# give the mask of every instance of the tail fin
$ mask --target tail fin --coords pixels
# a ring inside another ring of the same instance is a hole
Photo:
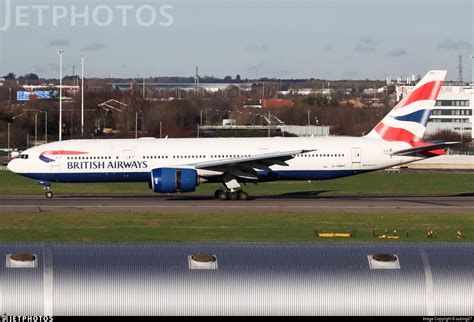
[[[398,103],[392,110],[366,137],[379,138],[388,141],[420,142],[421,141],[441,87],[444,81],[447,72],[443,70],[437,70],[433,71],[429,71],[424,77],[405,98]]]

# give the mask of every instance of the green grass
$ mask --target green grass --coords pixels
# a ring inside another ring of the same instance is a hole
[[[326,196],[335,195],[399,195],[418,196],[474,194],[474,173],[446,173],[416,172],[393,174],[382,172],[375,172],[362,175],[326,181],[318,181],[282,182],[262,183],[257,186],[250,184],[243,188],[252,195],[276,195],[292,193],[303,193]],[[149,195],[153,194],[146,183],[106,183],[104,184],[53,184],[55,194],[82,195]],[[25,178],[6,171],[0,171],[0,195],[23,194],[42,194],[42,188],[37,185],[35,180]],[[194,194],[205,195],[212,195],[216,189],[221,188],[221,185],[211,184],[202,184]]]
[[[389,214],[378,215],[370,214],[273,214],[269,213],[253,214],[182,214],[118,213],[88,214],[80,213],[62,214],[41,213],[37,214],[1,214],[0,219],[0,242],[342,242],[378,242],[382,243],[405,242],[474,242],[474,216],[466,214]],[[351,229],[356,231],[355,237],[349,238],[319,238],[314,236],[315,227],[321,232],[347,232]],[[395,228],[400,234],[402,239],[396,240],[380,239],[372,235],[375,228],[377,235],[382,235],[386,229],[391,233]],[[426,233],[431,227],[434,231],[435,238],[428,239]],[[459,227],[463,233],[463,239],[456,239],[456,231]]]

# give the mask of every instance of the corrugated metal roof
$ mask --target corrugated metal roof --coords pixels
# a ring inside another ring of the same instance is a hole
[[[440,315],[474,315],[474,245],[465,243],[439,244],[288,244],[258,243],[226,243],[218,244],[0,244],[0,258],[5,258],[6,254],[25,252],[38,254],[38,269],[7,269],[4,262],[0,267],[0,311],[12,315],[42,315],[51,311],[56,315]],[[400,269],[370,269],[368,256],[377,253],[393,253],[399,258]],[[217,270],[190,270],[188,256],[199,253],[216,254],[218,265]],[[44,269],[49,261],[52,269]]]

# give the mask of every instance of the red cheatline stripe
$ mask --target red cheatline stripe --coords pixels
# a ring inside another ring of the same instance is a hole
[[[439,93],[440,89],[443,84],[443,81],[433,81],[423,85],[419,88],[413,91],[398,104],[396,108],[401,108],[410,104],[416,101],[423,100],[436,100]]]
[[[394,128],[386,125],[382,123],[379,123],[375,129],[378,134],[385,140],[390,141],[395,141],[414,142],[421,141],[421,138],[420,138],[416,136],[412,133],[404,129],[400,128]]]
[[[42,153],[42,155],[81,155],[88,154],[88,152],[69,151],[64,151],[60,150],[62,151],[47,151]]]

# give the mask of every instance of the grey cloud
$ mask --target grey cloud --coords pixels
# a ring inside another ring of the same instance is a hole
[[[333,46],[328,44],[329,45],[327,45],[323,47],[322,48],[323,51],[327,51],[327,52],[335,50],[334,49],[334,48]]]
[[[364,53],[368,53],[375,52],[376,51],[376,47],[371,45],[366,45],[359,43],[358,45],[357,43],[355,47],[354,45],[353,51],[358,52]]]
[[[104,43],[95,43],[88,45],[82,48],[81,47],[81,51],[85,52],[98,51],[104,49],[106,47]]]
[[[69,47],[71,45],[70,41],[61,39],[56,39],[58,40],[53,40],[48,43],[48,47]]]
[[[268,44],[264,43],[262,44],[255,44],[246,46],[245,49],[247,51],[268,51],[269,47]]]
[[[391,57],[399,57],[408,55],[408,51],[404,48],[399,48],[389,51],[386,55],[386,56]]]
[[[379,42],[374,39],[370,37],[366,36],[367,37],[361,37],[359,41],[359,42],[364,44],[369,45],[375,46],[379,44]]]
[[[470,43],[466,41],[462,40],[453,40],[449,39],[442,42],[438,44],[437,48],[439,49],[446,50],[471,50],[472,47]]]
[[[368,53],[375,52],[376,48],[379,44],[379,42],[374,39],[370,37],[361,37],[356,45],[354,46],[353,51],[358,52],[364,53]]]

